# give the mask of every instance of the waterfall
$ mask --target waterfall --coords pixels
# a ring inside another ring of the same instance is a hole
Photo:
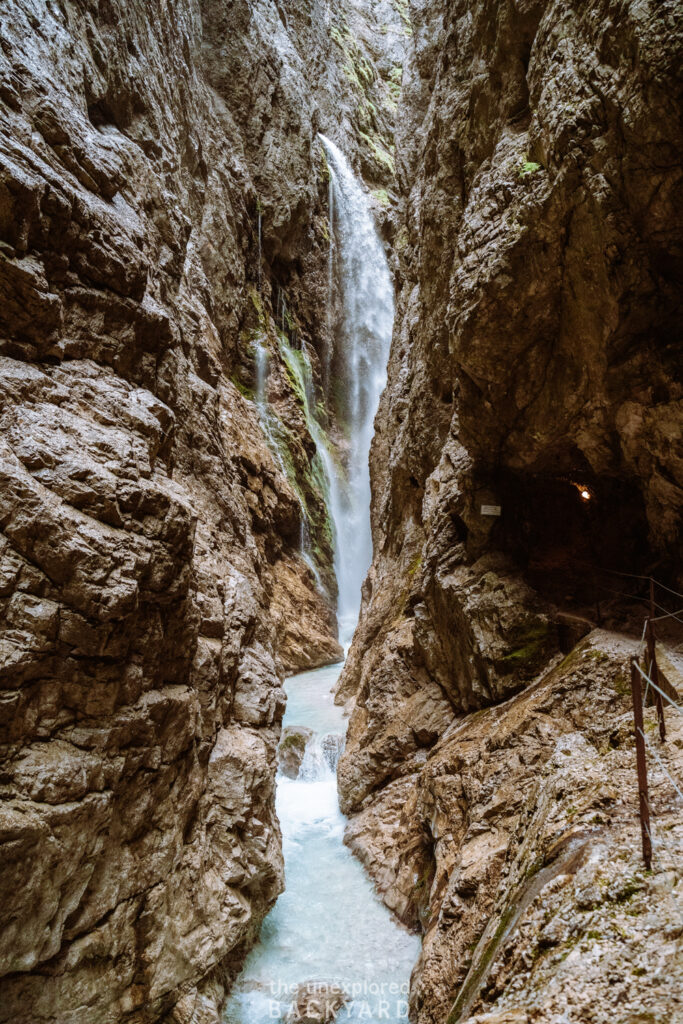
[[[336,771],[338,762],[344,747],[344,735],[340,732],[329,732],[322,735],[314,734],[308,742],[300,768],[298,778],[306,782],[330,779],[336,781]]]
[[[325,398],[329,402],[329,392],[332,352],[332,342],[334,330],[334,266],[335,256],[334,233],[334,186],[331,172],[328,189],[328,210],[329,238],[328,265],[328,305],[327,322],[328,336],[325,343],[323,374],[323,382]]]
[[[362,867],[343,843],[345,823],[337,798],[336,768],[344,743],[346,722],[331,693],[341,668],[335,664],[287,679],[287,703],[283,725],[303,727],[307,740],[295,779],[291,769],[278,774],[276,809],[281,824],[287,886],[266,919],[227,1004],[223,1024],[263,1024],[270,1020],[294,1020],[293,1000],[302,982],[338,985],[350,998],[339,1017],[351,1024],[404,1024],[408,1016],[408,979],[421,942],[398,925],[380,901]],[[306,426],[317,447],[312,468],[334,526],[335,570],[339,588],[338,616],[342,643],[350,641],[360,603],[360,588],[371,559],[369,453],[374,418],[385,378],[393,318],[393,292],[388,267],[364,194],[339,149],[323,138],[330,171],[329,337],[336,343],[323,357],[323,386],[328,404],[334,395],[337,426],[346,433],[342,459],[326,435],[327,418],[318,416],[315,382],[304,335],[298,348],[283,294],[277,293],[278,350],[302,407]],[[261,418],[267,433],[270,415],[264,380]],[[307,520],[302,508],[302,552],[310,545]],[[262,365],[256,348],[258,393],[259,366],[268,373],[267,359]]]
[[[267,400],[266,391],[269,363],[268,350],[260,339],[257,339],[254,344],[256,375],[256,381],[255,400],[260,413],[264,415],[267,405]]]
[[[336,265],[329,271],[332,284],[334,269],[340,290],[341,308],[330,366],[340,385],[341,408],[337,410],[348,436],[348,455],[344,475],[333,462],[329,509],[335,528],[335,569],[339,591],[338,615],[341,643],[348,643],[358,618],[361,585],[371,562],[369,453],[376,411],[385,382],[393,320],[393,286],[384,250],[376,230],[365,193],[355,177],[346,158],[334,143],[321,135],[329,166],[332,207],[332,253]]]
[[[325,484],[327,506],[334,532],[334,566],[338,587],[338,616],[340,641],[347,646],[357,622],[362,583],[371,561],[369,452],[380,395],[385,384],[393,320],[393,286],[384,250],[375,227],[366,195],[342,152],[327,138],[320,136],[327,158],[329,174],[328,338],[322,361],[323,388],[328,404],[335,395],[337,424],[346,436],[342,460],[333,450],[317,417],[314,381],[304,339],[298,352],[285,338],[289,322],[285,292],[278,286],[275,315],[280,331],[280,351],[302,388],[308,431],[315,442]],[[265,434],[284,472],[284,463],[278,450],[276,426],[267,402],[268,350],[260,340],[255,343],[256,401]],[[322,589],[322,582],[314,559],[305,506],[296,486],[301,511],[300,552]],[[335,321],[335,285],[339,291],[338,316]],[[261,222],[259,211],[259,244]]]

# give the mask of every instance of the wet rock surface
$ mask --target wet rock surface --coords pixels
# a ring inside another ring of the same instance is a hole
[[[312,729],[300,726],[286,726],[282,731],[281,739],[278,748],[278,765],[283,774],[294,780],[298,777],[308,743],[314,734]]]
[[[324,501],[310,474],[315,446],[306,428],[300,396],[279,353],[280,337],[307,339],[314,368],[324,341],[328,241],[325,236],[327,181],[315,138],[332,90],[354,111],[357,90],[379,99],[389,88],[361,40],[355,57],[366,61],[367,83],[358,86],[343,73],[344,49],[325,31],[323,53],[308,45],[306,59],[330,64],[331,84],[318,87],[292,40],[302,5],[205,2],[52,4],[15,0],[0,13],[0,605],[3,630],[0,639],[0,844],[0,1019],[16,1024],[117,1022],[195,1024],[217,1021],[225,991],[284,882],[274,790],[285,672],[338,659],[329,530],[314,553],[322,587],[300,555],[301,520],[324,521]],[[254,340],[258,334],[270,348],[270,399],[283,424],[279,447],[267,440],[254,394]],[[342,6],[338,15],[370,26],[361,9]],[[388,142],[393,111],[385,110],[376,129]],[[370,144],[350,146],[357,164]]]
[[[681,587],[681,365],[676,336],[681,259],[680,83],[677,78],[683,35],[675,5],[554,0],[498,5],[456,1],[409,4],[413,37],[405,60],[396,157],[401,195],[394,235],[398,305],[388,376],[372,449],[374,561],[365,583],[361,619],[337,691],[352,712],[338,777],[342,807],[352,815],[346,840],[370,871],[390,908],[424,934],[424,952],[412,982],[412,1011],[416,1021],[609,1020],[614,1008],[611,984],[623,983],[624,1020],[680,1014],[676,1000],[658,988],[656,962],[678,976],[674,896],[680,883],[663,846],[653,879],[638,876],[637,806],[627,704],[607,695],[629,654],[607,645],[608,672],[594,681],[592,661],[576,677],[558,662],[569,647],[602,618],[639,639],[646,609],[621,594],[644,596],[637,584],[597,576],[594,567],[665,576],[677,592]],[[600,835],[587,839],[586,861],[532,900],[513,924],[515,895],[526,892],[513,866],[531,841],[517,823],[569,836],[581,815],[573,797],[585,793],[579,777],[562,789],[560,736],[576,733],[576,753],[597,794],[618,777],[618,797]],[[658,923],[647,933],[651,967],[638,962],[639,928],[627,927],[620,899],[596,902],[589,926],[578,892],[589,877],[603,894],[622,876],[642,879],[643,903],[630,909]],[[677,835],[680,814],[661,777],[662,836]],[[529,702],[545,687],[552,694],[541,722]],[[558,915],[558,947],[544,946],[539,934]],[[620,737],[618,750],[603,754],[607,725]],[[548,809],[558,790],[558,824]]]
[[[569,579],[572,561],[680,573],[681,389],[676,317],[680,282],[680,24],[676,4],[598,0],[344,2],[177,0],[173,4],[10,0],[0,14],[0,775],[0,1020],[21,1024],[217,1024],[226,991],[284,881],[274,795],[285,673],[337,660],[332,539],[299,377],[304,353],[318,387],[330,342],[328,170],[316,132],[338,141],[370,186],[384,236],[392,242],[400,308],[372,457],[375,558],[364,589],[363,615],[338,691],[354,708],[339,772],[342,807],[354,815],[346,836],[396,915],[425,934],[411,997],[415,1020],[556,1022],[564,1016],[611,1022],[616,1002],[633,1021],[676,1018],[682,1007],[657,979],[679,977],[680,813],[665,775],[653,770],[652,797],[661,834],[652,875],[641,872],[624,670],[632,644],[595,632],[562,662],[558,608],[591,628],[595,593]],[[681,778],[681,738],[674,722],[662,762]],[[326,410],[321,425],[343,452],[343,426]],[[332,765],[340,746],[332,739],[322,753]]]

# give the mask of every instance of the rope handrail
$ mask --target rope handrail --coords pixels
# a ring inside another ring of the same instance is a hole
[[[649,826],[645,824],[645,830],[650,842],[653,852],[658,847],[664,847],[672,861],[672,867],[677,866],[677,859],[663,835],[657,840],[654,835],[654,828],[652,831]],[[673,892],[669,892],[676,908],[677,914],[683,924],[683,909],[677,897]],[[650,809],[648,800],[648,808]],[[658,860],[660,858],[658,853]]]
[[[574,564],[592,570],[593,572],[616,576],[629,579],[640,580],[644,582],[651,582],[669,593],[682,599],[683,601],[683,593],[679,592],[664,584],[651,575],[630,573],[603,567],[597,566],[591,563],[578,559],[573,559]]]
[[[587,562],[580,559],[573,559],[574,564],[599,572],[618,576],[626,578],[637,579],[645,581],[649,581],[652,577],[640,574],[629,573],[597,566],[592,563]]]
[[[635,662],[634,663],[635,667],[641,676],[647,683],[650,686],[673,707],[680,713],[683,713],[683,708],[674,701],[670,696],[660,689],[658,685],[654,683],[647,673]]]
[[[623,599],[628,599],[636,601],[639,603],[647,603],[647,598],[641,595],[631,594],[616,590],[599,583],[595,583],[594,585],[601,590],[614,595]]]
[[[669,593],[682,599],[683,599],[683,594],[674,590],[671,588],[652,578],[653,583],[658,586],[665,590]]]
[[[676,612],[669,612],[655,617],[650,620],[654,622],[661,621],[668,618],[673,618],[682,623],[683,623],[683,619],[679,618],[680,615],[683,615],[683,608],[679,608]],[[656,605],[659,609],[662,606]]]
[[[613,588],[607,587],[604,584],[596,583],[594,585],[603,592],[611,594],[624,600],[632,600],[641,604],[647,604],[649,600],[647,596],[628,593],[622,591],[618,591]],[[654,606],[663,613],[652,621],[657,621],[672,617],[683,624],[683,619],[677,617],[683,612],[683,608],[678,609],[674,612],[669,611],[663,606],[657,602],[653,601]]]
[[[680,713],[683,709],[658,684],[660,678],[657,660],[657,645],[654,623],[656,619],[654,611],[658,606],[654,599],[654,581],[650,580],[649,613],[645,620],[640,646],[645,646],[645,651],[640,650],[647,670],[642,669],[637,656],[630,657],[630,677],[636,746],[636,767],[638,779],[639,814],[640,819],[643,862],[648,870],[651,866],[654,846],[650,823],[651,819],[648,795],[647,764],[647,751],[653,757],[671,784],[677,796],[683,800],[683,792],[647,739],[644,730],[643,711],[651,686],[654,692],[660,738],[663,744],[667,738],[663,700]],[[666,613],[664,618],[672,617],[679,621],[677,613]],[[645,693],[642,693],[641,679],[646,681]]]

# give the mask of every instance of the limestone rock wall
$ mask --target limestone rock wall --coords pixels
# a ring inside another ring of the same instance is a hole
[[[681,261],[680,66],[683,31],[676,3],[552,0],[494,4],[471,0],[409,3],[413,34],[405,62],[395,151],[402,201],[394,238],[398,307],[386,390],[378,414],[372,454],[374,561],[365,584],[361,619],[337,694],[353,709],[338,778],[342,805],[353,817],[347,837],[400,917],[425,932],[425,952],[413,981],[413,1011],[421,1022],[465,1019],[478,1006],[490,1021],[544,1020],[566,1010],[532,992],[536,956],[506,918],[500,932],[511,936],[505,979],[486,983],[494,951],[482,936],[498,899],[502,915],[515,890],[507,870],[525,842],[504,824],[525,791],[518,778],[510,787],[487,760],[500,725],[567,647],[558,625],[558,609],[628,631],[641,630],[645,608],[633,607],[588,585],[577,563],[656,574],[681,590],[682,400],[678,330]],[[601,746],[587,715],[575,717],[569,692],[561,685],[551,714],[564,731],[578,731],[594,750]],[[517,748],[519,722],[501,759],[511,765],[550,766],[557,738],[529,758]],[[482,729],[471,753],[490,808],[469,794],[468,729]],[[609,993],[598,986],[584,998],[603,1007],[590,1019],[609,1019]],[[567,888],[566,921],[580,920],[577,894]],[[470,973],[466,998],[461,987],[480,952],[488,966]],[[511,951],[515,941],[529,954],[521,963]],[[501,516],[481,514],[482,505],[501,507]],[[617,707],[607,714],[616,729]]]
[[[456,719],[413,773],[386,785],[377,800],[353,818],[345,839],[375,877],[388,905],[407,923],[421,926],[424,944],[411,987],[411,1013],[420,1022],[466,1021],[475,1024],[550,1024],[559,1018],[608,1022],[618,1006],[623,1019],[677,1020],[682,1010],[678,991],[683,973],[680,955],[682,875],[677,862],[683,838],[679,801],[662,765],[677,779],[683,766],[680,716],[671,713],[669,741],[649,770],[655,841],[653,872],[644,871],[641,857],[627,659],[637,648],[637,642],[598,630],[530,687],[494,709]],[[654,742],[654,708],[645,713],[648,738]],[[657,973],[661,968],[673,984],[660,985]]]
[[[323,343],[327,183],[315,140],[330,89],[353,111],[357,86],[342,70],[345,57],[329,30],[306,51],[307,60],[336,64],[330,85],[315,81],[297,48],[294,21],[306,16],[301,4],[184,1],[131,3],[114,0],[14,0],[0,8],[0,689],[0,863],[0,1021],[109,1024],[122,1021],[214,1022],[227,985],[283,883],[278,823],[273,809],[276,749],[284,703],[282,671],[338,658],[332,592],[323,598],[299,553],[302,496],[310,519],[325,519],[323,497],[309,484],[313,447],[296,391],[276,350],[286,292],[287,330],[307,337],[314,359]],[[254,333],[272,346],[272,398],[287,428],[287,466],[267,442],[254,403]],[[387,83],[359,43],[370,95],[389,93]],[[324,578],[331,558],[329,539],[316,554]],[[391,109],[377,115],[377,132],[390,133]],[[346,126],[329,124],[325,129],[344,143]],[[351,152],[372,161],[370,140]],[[361,5],[348,8],[348,19],[365,18]],[[325,14],[310,4],[309,21]]]

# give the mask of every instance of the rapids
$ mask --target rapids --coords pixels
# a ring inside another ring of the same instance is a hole
[[[283,725],[304,725],[316,731],[307,749],[300,776],[295,780],[278,775],[276,804],[283,837],[286,888],[262,926],[260,938],[250,954],[234,988],[224,1017],[226,1024],[261,1024],[286,1017],[296,986],[307,981],[334,982],[342,986],[352,998],[336,1017],[339,1022],[352,1020],[395,1023],[407,1019],[407,990],[410,972],[419,952],[419,940],[397,924],[377,896],[361,865],[343,844],[344,818],[338,806],[335,770],[325,756],[325,737],[345,732],[342,709],[334,705],[330,691],[342,667],[338,664],[292,677],[286,683],[288,702]]]

